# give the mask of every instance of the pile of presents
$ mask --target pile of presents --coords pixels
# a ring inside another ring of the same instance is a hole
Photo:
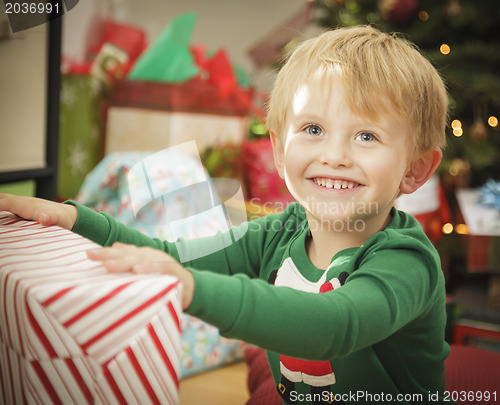
[[[268,203],[288,203],[291,198],[274,168],[269,137],[262,130],[260,136],[250,136],[252,126],[256,123],[261,126],[264,115],[262,107],[265,96],[254,91],[247,75],[231,63],[223,48],[211,53],[202,45],[192,45],[190,41],[196,18],[196,14],[184,14],[171,21],[152,44],[148,44],[143,30],[129,25],[107,22],[99,45],[90,50],[84,64],[63,60],[61,99],[59,178],[59,199],[74,198],[87,175],[103,157],[110,154],[131,151],[157,151],[195,139],[203,163],[211,177],[238,179],[243,186],[246,199]]]

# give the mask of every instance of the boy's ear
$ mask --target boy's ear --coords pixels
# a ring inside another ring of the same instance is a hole
[[[270,131],[270,136],[273,152],[274,163],[280,178],[284,179],[284,146],[281,141],[280,137],[276,135],[275,131]]]
[[[424,184],[432,175],[440,164],[442,157],[442,151],[438,147],[422,154],[411,163],[400,185],[400,191],[405,194],[410,194],[414,192]]]

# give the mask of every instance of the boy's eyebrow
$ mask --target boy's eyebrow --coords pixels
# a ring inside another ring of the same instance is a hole
[[[319,121],[324,120],[326,116],[327,118],[328,112],[325,106],[324,111],[319,111],[315,108],[311,108],[313,107],[306,105],[299,111],[294,112],[290,115],[292,119],[305,120],[310,120]]]
[[[323,120],[324,116],[315,112],[304,111],[293,115],[292,120],[307,120],[318,121]]]

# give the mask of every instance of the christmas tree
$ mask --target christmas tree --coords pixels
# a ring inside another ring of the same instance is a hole
[[[363,24],[370,24],[385,32],[398,32],[417,45],[440,72],[447,84],[450,102],[450,124],[447,131],[448,143],[440,169],[444,182],[453,187],[482,185],[489,177],[500,181],[500,126],[498,122],[500,115],[500,3],[496,0],[316,0],[315,4],[318,11],[317,23],[323,27],[330,28]]]

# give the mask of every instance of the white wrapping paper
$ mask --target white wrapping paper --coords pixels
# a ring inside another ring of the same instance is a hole
[[[85,251],[98,245],[78,235],[58,227],[45,227],[35,222],[21,220],[9,213],[0,212],[0,403],[11,404],[23,403],[34,404],[177,404],[180,348],[180,285],[177,279],[163,275],[109,274],[100,263],[88,260]]]

